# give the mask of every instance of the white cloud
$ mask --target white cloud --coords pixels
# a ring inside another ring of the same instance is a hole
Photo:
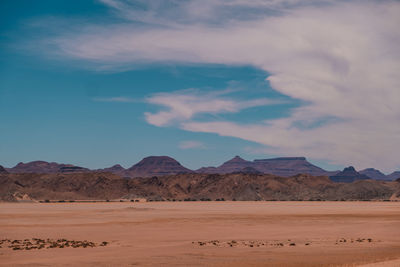
[[[190,140],[186,141],[183,141],[179,143],[179,148],[184,149],[204,149],[205,147],[205,146],[202,142]]]
[[[229,93],[229,91],[220,91],[208,93],[202,93],[197,90],[191,89],[168,93],[158,93],[146,99],[148,103],[165,107],[167,109],[154,113],[146,112],[145,116],[148,123],[158,126],[166,126],[174,123],[178,123],[192,119],[195,115],[202,114],[236,113],[244,109],[260,106],[283,103],[281,101],[268,99],[264,98],[251,100],[237,100],[231,99],[222,95]]]
[[[197,100],[188,95],[166,100],[168,95],[156,95],[148,102],[167,107],[166,111],[145,114],[151,124],[162,126],[177,122],[177,126],[187,130],[214,133],[254,141],[266,146],[269,151],[278,154],[299,154],[318,159],[325,159],[338,164],[353,164],[360,168],[373,166],[386,170],[392,170],[399,167],[398,152],[400,148],[400,31],[400,1],[305,1],[289,0],[261,1],[229,0],[223,1],[173,1],[173,7],[165,7],[162,1],[149,1],[142,12],[132,8],[132,3],[136,5],[146,3],[142,1],[131,1],[103,0],[115,9],[120,16],[127,19],[127,23],[85,27],[80,31],[60,36],[53,41],[59,52],[68,57],[94,63],[114,66],[153,62],[210,63],[233,65],[251,65],[262,69],[271,74],[268,78],[273,88],[283,94],[307,103],[294,111],[289,117],[250,125],[243,125],[233,121],[205,122],[196,121],[194,114],[205,112],[212,113],[241,111],[229,101],[217,99],[212,104],[203,103],[197,106]],[[145,24],[130,23],[131,19]]]

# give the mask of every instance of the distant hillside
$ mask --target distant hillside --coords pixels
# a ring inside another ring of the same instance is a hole
[[[53,162],[50,163],[45,161],[31,161],[33,162],[24,163],[22,162],[18,163],[15,167],[7,169],[11,173],[53,173],[78,172],[86,172],[90,171],[89,169],[69,164],[61,164]]]
[[[337,171],[327,171],[311,163],[304,157],[285,157],[266,159],[258,159],[251,161],[246,160],[238,156],[236,156],[217,167],[203,167],[195,171],[193,171],[183,166],[176,160],[167,156],[150,156],[143,159],[128,169],[124,168],[118,164],[107,168],[94,170],[70,164],[62,164],[53,162],[39,161],[34,161],[26,163],[21,162],[12,168],[5,168],[9,173],[39,173],[43,174],[52,173],[102,172],[109,172],[124,177],[134,178],[143,177],[161,176],[186,173],[222,174],[235,173],[262,174],[271,174],[284,177],[288,177],[299,174],[309,174],[315,176],[330,176],[334,181],[341,182],[349,182],[361,179],[367,179],[366,177],[377,180],[395,180],[400,178],[400,171],[387,175],[373,168],[368,168],[358,172],[354,169],[343,172]],[[4,172],[4,168],[0,168],[0,173]]]
[[[400,171],[396,171],[386,177],[390,178],[388,179],[391,180],[396,180],[400,178]]]
[[[371,179],[371,178],[363,174],[361,174],[355,170],[356,169],[352,166],[345,168],[344,170],[332,176],[330,176],[330,179],[335,182],[338,182],[351,183],[358,180],[364,180]]]
[[[391,182],[368,180],[361,180],[351,183],[334,183],[327,177],[315,177],[308,175],[298,175],[291,177],[282,177],[271,175],[245,174],[241,173],[225,174],[199,174],[193,173],[172,175],[159,177],[126,179],[110,173],[92,173],[48,174],[0,174],[0,200],[7,201],[30,200],[43,200],[47,199],[54,200],[94,199],[145,198],[151,200],[186,200],[190,199],[201,200],[214,200],[218,199],[233,200],[369,200],[400,199],[400,182]]]
[[[123,172],[123,175],[129,177],[145,177],[160,176],[193,172],[193,171],[182,166],[179,162],[174,159],[170,157],[164,156],[151,156],[143,159],[138,163],[134,165],[130,168]]]
[[[387,176],[378,170],[377,170],[373,168],[369,168],[359,171],[360,174],[365,175],[371,178],[371,179],[380,180],[390,180]]]
[[[122,174],[127,170],[121,166],[122,165],[116,164],[111,167],[97,170],[95,171],[102,172],[109,172],[120,175],[124,175]]]
[[[248,170],[255,170],[261,173],[277,175],[287,177],[302,173],[314,175],[331,175],[337,172],[330,172],[326,171],[321,168],[314,165],[309,162],[303,157],[287,157],[267,159],[257,159],[253,161],[247,161],[237,156],[232,159],[224,163],[218,167],[212,167],[200,168],[195,172],[202,173],[218,173],[222,174],[238,172],[246,172],[246,168],[252,168]]]

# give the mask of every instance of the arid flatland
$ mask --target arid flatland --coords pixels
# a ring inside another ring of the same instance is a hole
[[[0,239],[5,240],[0,247],[0,266],[69,266],[124,266],[142,265],[241,266],[330,266],[357,265],[396,260],[400,258],[400,205],[396,202],[153,202],[141,203],[125,202],[121,203],[0,203]],[[11,248],[10,242],[22,242],[26,240],[63,240],[71,244],[85,241],[100,244],[107,242],[107,246],[56,247],[27,249],[22,244],[18,250]]]

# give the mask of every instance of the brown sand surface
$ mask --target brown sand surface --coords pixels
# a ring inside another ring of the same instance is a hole
[[[25,250],[13,250],[5,243],[1,244],[0,253],[0,266],[204,266],[356,266],[360,265],[373,266],[400,266],[400,203],[384,202],[152,202],[144,203],[111,203],[0,203],[0,239],[19,240],[36,238],[49,239],[87,240],[98,244],[104,241],[110,242],[107,246],[81,247],[48,248]]]

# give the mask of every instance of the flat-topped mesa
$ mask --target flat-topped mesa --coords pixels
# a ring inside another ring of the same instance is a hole
[[[306,161],[306,158],[304,157],[277,157],[279,158],[263,159],[255,159],[254,162],[258,162],[273,161]]]
[[[21,162],[16,165],[15,167],[9,169],[10,174],[11,173],[49,173],[70,172],[85,172],[90,170],[88,169],[70,164],[60,164],[55,162],[37,161],[33,161],[31,162],[25,163]]]
[[[147,177],[168,175],[186,173],[192,173],[193,171],[189,169],[182,166],[179,162],[172,158],[167,156],[151,156],[143,159],[141,161],[125,171],[123,175],[130,177]]]
[[[309,174],[316,176],[327,175],[328,172],[319,167],[316,166],[307,161],[305,157],[278,157],[280,158],[262,159],[257,159],[253,161],[253,167],[258,170],[264,173],[268,173],[281,176],[289,177],[300,173]]]
[[[224,163],[218,167],[214,168],[215,167],[201,168],[196,172],[203,173],[220,173],[220,174],[241,172],[244,173],[255,173],[255,171],[258,173],[272,174],[287,177],[302,173],[310,174],[315,176],[319,176],[324,175],[328,176],[330,173],[308,162],[305,157],[283,157],[267,159],[257,159],[253,161],[249,161],[245,160],[238,156],[235,156],[234,158]]]

